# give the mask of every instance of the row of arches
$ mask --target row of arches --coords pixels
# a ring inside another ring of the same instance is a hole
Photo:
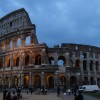
[[[25,46],[26,44],[26,46],[30,44],[31,44],[31,34],[26,34],[28,35],[24,36],[24,40],[22,37],[18,36],[15,38],[14,39],[10,38],[8,40],[7,39],[5,43],[5,41],[1,42],[1,50],[4,51],[7,49],[12,49],[14,47],[19,47],[23,45],[23,42]]]
[[[94,63],[91,59],[89,62],[85,60],[83,62],[83,70],[85,71],[89,70],[88,69],[87,70],[88,66],[90,71],[94,71],[94,66],[96,71],[97,70],[98,72],[99,68],[99,62],[97,61]]]
[[[5,66],[8,67],[10,67],[11,63],[11,61],[13,62],[13,65],[11,66],[21,66],[19,65],[21,60],[24,61],[22,63],[26,66],[27,66],[33,63],[35,65],[40,65],[43,63],[41,62],[42,58],[41,55],[36,55],[35,58],[29,57],[31,56],[27,54],[22,58],[20,58],[19,55],[14,55],[12,59],[12,60],[11,59],[10,56],[6,56],[5,59],[6,63],[5,61]],[[86,71],[89,69],[86,67],[89,67],[90,71],[93,71],[94,70],[94,66],[96,70],[99,70],[99,62],[97,61],[94,63],[91,59],[89,63],[85,60],[83,60],[83,70]],[[49,59],[47,58],[49,60],[49,64],[52,65],[56,65],[54,64],[65,66],[67,65],[67,62],[64,56],[60,56],[59,55],[58,60],[56,64],[55,61],[53,57],[49,57]],[[78,59],[74,60],[76,61],[71,60],[70,64],[71,62],[70,66],[71,64],[71,67],[75,67],[74,66],[78,68],[80,68],[80,60]],[[3,67],[3,57],[0,57],[0,67]],[[33,59],[35,60],[33,62],[29,62]],[[75,61],[75,65],[74,64]],[[46,62],[45,63],[46,65]]]
[[[24,74],[26,75],[22,75],[24,76],[21,78],[16,75],[11,78],[8,76],[6,76],[4,80],[4,84],[7,86],[11,85],[12,86],[18,86],[20,83],[21,81],[21,85],[25,87],[28,87],[30,84],[30,79],[32,79],[31,82],[32,82],[31,85],[32,85],[36,88],[37,88],[41,87],[42,83],[41,85],[42,79],[40,75],[36,75],[32,76],[32,78],[30,78],[30,76],[28,74]],[[81,80],[78,80],[76,76],[71,76],[70,79],[68,79],[64,76],[63,75],[59,76],[56,78],[54,77],[56,76],[50,75],[46,75],[48,76],[44,76],[43,81],[44,81],[44,85],[48,88],[53,88],[58,85],[59,85],[63,87],[68,87],[69,85],[73,87],[74,86],[79,85],[80,81]],[[100,85],[99,82],[100,84],[100,78],[96,78],[98,79],[96,81],[94,77],[87,78],[89,77],[84,77],[83,82],[82,80],[82,84],[86,85],[91,84],[92,85],[98,83],[96,84]],[[2,81],[3,81],[2,77],[0,77],[0,85],[2,85]],[[11,80],[9,79],[12,79],[12,84],[10,84]]]
[[[28,66],[31,64],[37,65],[41,65],[42,63],[42,56],[41,55],[37,55],[33,58],[32,57],[28,54],[24,55],[24,57],[22,58],[18,55],[17,54],[12,56],[14,57],[12,59],[10,56],[6,56],[5,58],[5,62],[6,61],[4,65],[7,67],[14,66],[20,66],[20,63],[24,63],[23,64],[23,65]],[[64,66],[63,65],[65,65],[65,58],[64,61],[61,60],[63,59],[61,58],[62,56],[61,56],[59,57],[57,62],[59,62],[56,64]],[[3,57],[0,57],[0,63],[1,61],[0,66],[1,67],[3,67]],[[56,63],[52,63],[52,58],[51,57],[46,59],[50,60],[49,61],[49,64],[53,65]],[[62,62],[64,63],[62,65]],[[13,63],[13,65],[10,64]],[[47,63],[46,61],[45,64]],[[31,60],[33,59],[33,61]],[[63,58],[64,58],[65,57],[63,57]],[[23,62],[21,62],[21,61],[22,61]]]

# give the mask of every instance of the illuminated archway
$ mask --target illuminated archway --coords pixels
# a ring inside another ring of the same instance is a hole
[[[49,88],[54,88],[54,77],[52,75],[48,75],[46,78],[46,86]]]
[[[35,88],[40,88],[41,86],[41,77],[39,75],[35,75],[34,78],[34,83],[33,83]]]
[[[29,86],[29,75],[24,75],[24,86],[27,87]]]

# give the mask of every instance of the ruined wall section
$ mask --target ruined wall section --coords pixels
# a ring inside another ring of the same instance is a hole
[[[10,13],[5,16],[4,17],[0,19],[0,36],[3,36],[12,32],[20,30],[34,27],[34,25],[32,25],[32,24],[29,17],[27,12],[26,12],[24,8],[17,10]]]

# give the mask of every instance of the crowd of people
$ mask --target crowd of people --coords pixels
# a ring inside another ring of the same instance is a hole
[[[11,96],[11,92],[6,89],[3,90],[3,100],[20,100],[18,99],[22,98],[21,91],[20,87],[17,87],[15,91],[14,90]],[[68,95],[71,95],[72,94],[74,98],[72,99],[75,100],[83,100],[83,95],[80,93],[82,92],[80,92],[75,89],[72,89],[68,88],[70,89],[63,88],[63,95],[66,95],[68,92]],[[41,94],[46,95],[47,93],[47,88],[46,88],[43,87],[39,89],[38,93]],[[61,90],[59,86],[57,88],[57,96],[60,97]],[[31,95],[33,92],[33,88],[30,87],[27,91],[27,96],[30,91]]]
[[[21,89],[18,87],[17,86],[16,90],[14,90],[11,96],[11,91],[6,89],[6,87],[3,91],[3,100],[20,100],[18,99],[22,97],[21,93]]]
[[[69,89],[65,90],[67,89],[65,87],[63,90],[63,95],[66,95],[67,91],[68,93],[69,96],[71,93],[75,95],[74,96],[73,100],[84,100],[83,96],[80,91],[78,91],[75,89]],[[58,88],[57,86],[57,94],[58,98],[60,95],[60,91],[61,91],[59,86]]]

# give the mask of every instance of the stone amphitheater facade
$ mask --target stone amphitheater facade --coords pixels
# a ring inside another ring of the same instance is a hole
[[[64,87],[72,87],[70,88],[76,87],[80,85],[87,84],[96,84],[100,86],[100,48],[98,47],[86,45],[78,44],[74,44],[64,43],[63,42],[61,46],[55,44],[53,48],[48,47],[45,43],[42,44],[38,43],[38,40],[36,34],[36,28],[35,24],[32,24],[28,14],[24,8],[21,8],[6,15],[0,19],[0,87],[4,86],[8,87],[12,87],[19,86],[26,88],[24,87],[34,86],[32,87],[37,88],[43,86],[44,86],[48,88],[54,88],[59,85],[59,86]]]

